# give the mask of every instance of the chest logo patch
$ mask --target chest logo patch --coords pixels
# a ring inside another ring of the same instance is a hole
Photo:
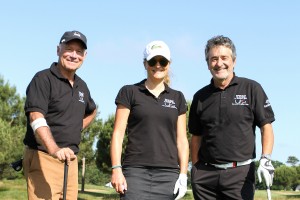
[[[232,105],[249,105],[248,102],[248,100],[247,95],[235,95],[235,97],[233,101]]]
[[[177,109],[176,105],[174,100],[169,99],[165,99],[162,105],[164,107],[172,108]]]
[[[79,101],[83,103],[85,103],[84,100],[84,93],[79,91],[78,96],[79,94]]]

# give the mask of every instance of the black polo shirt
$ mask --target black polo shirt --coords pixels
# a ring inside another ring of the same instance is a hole
[[[89,90],[86,84],[79,76],[75,75],[74,83],[72,87],[68,80],[61,75],[57,66],[57,63],[53,63],[50,68],[36,73],[27,88],[26,93],[25,111],[27,118],[27,131],[23,142],[30,147],[38,150],[46,151],[43,146],[37,143],[34,136],[33,131],[30,125],[29,114],[31,112],[39,112],[43,114],[50,128],[56,142],[59,147],[70,147],[77,154],[79,150],[79,144],[81,140],[81,132],[84,116],[91,113],[97,108],[91,96]]]
[[[235,75],[228,87],[223,90],[215,87],[212,80],[210,84],[201,89],[194,95],[189,115],[189,132],[193,134],[202,136],[202,143],[198,155],[200,160],[211,163],[216,164],[238,161],[244,161],[256,157],[255,150],[255,130],[256,126],[261,127],[267,123],[271,123],[275,120],[272,108],[267,96],[259,83],[245,78],[240,78]]]
[[[127,85],[121,88],[114,103],[121,104],[131,110],[130,111],[127,129],[128,137],[128,141],[123,162],[123,166],[139,166],[162,167],[178,168],[178,154],[176,138],[177,138],[177,121],[179,115],[186,113],[187,107],[184,95],[179,91],[174,90],[165,85],[165,89],[157,98],[146,89],[145,84],[146,79],[139,83],[132,85]]]

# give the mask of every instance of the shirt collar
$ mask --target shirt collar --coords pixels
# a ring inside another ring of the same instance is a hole
[[[50,70],[57,78],[67,80],[65,77],[63,77],[59,70],[58,65],[57,67],[58,63],[57,62],[53,62],[50,67]],[[74,82],[78,81],[76,80],[78,79],[76,73],[74,76]]]
[[[225,89],[229,87],[234,85],[238,85],[239,81],[239,77],[234,74],[236,73],[233,73],[233,77],[229,84]],[[213,89],[218,90],[220,88],[216,88],[214,85],[214,82],[213,77],[210,82],[210,86],[212,90]]]
[[[145,81],[148,79],[145,79],[140,82],[134,85],[138,86],[141,91],[148,91],[148,90],[145,85]],[[170,87],[165,83],[164,82],[165,90],[162,92],[166,92],[169,93],[170,91]]]

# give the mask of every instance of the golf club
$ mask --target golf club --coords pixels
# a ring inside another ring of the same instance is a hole
[[[267,187],[267,196],[268,200],[271,200],[271,192],[270,187]]]
[[[64,167],[64,175],[63,190],[63,200],[66,200],[67,183],[68,175],[68,165],[67,160],[65,160]]]

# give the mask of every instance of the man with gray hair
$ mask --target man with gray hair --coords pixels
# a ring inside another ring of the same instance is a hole
[[[217,36],[208,40],[205,51],[205,56],[209,70],[212,75],[211,83],[195,93],[191,106],[189,116],[189,132],[192,133],[191,143],[192,169],[191,177],[193,193],[196,200],[201,199],[253,199],[255,190],[255,163],[253,162],[256,156],[255,149],[255,130],[256,126],[260,128],[262,141],[262,151],[259,170],[259,176],[263,173],[267,186],[271,187],[274,172],[274,168],[271,163],[271,155],[273,147],[274,139],[273,129],[271,124],[275,119],[271,105],[268,98],[260,84],[252,80],[236,76],[234,72],[234,68],[236,63],[236,49],[233,43],[228,37],[221,36]]]

